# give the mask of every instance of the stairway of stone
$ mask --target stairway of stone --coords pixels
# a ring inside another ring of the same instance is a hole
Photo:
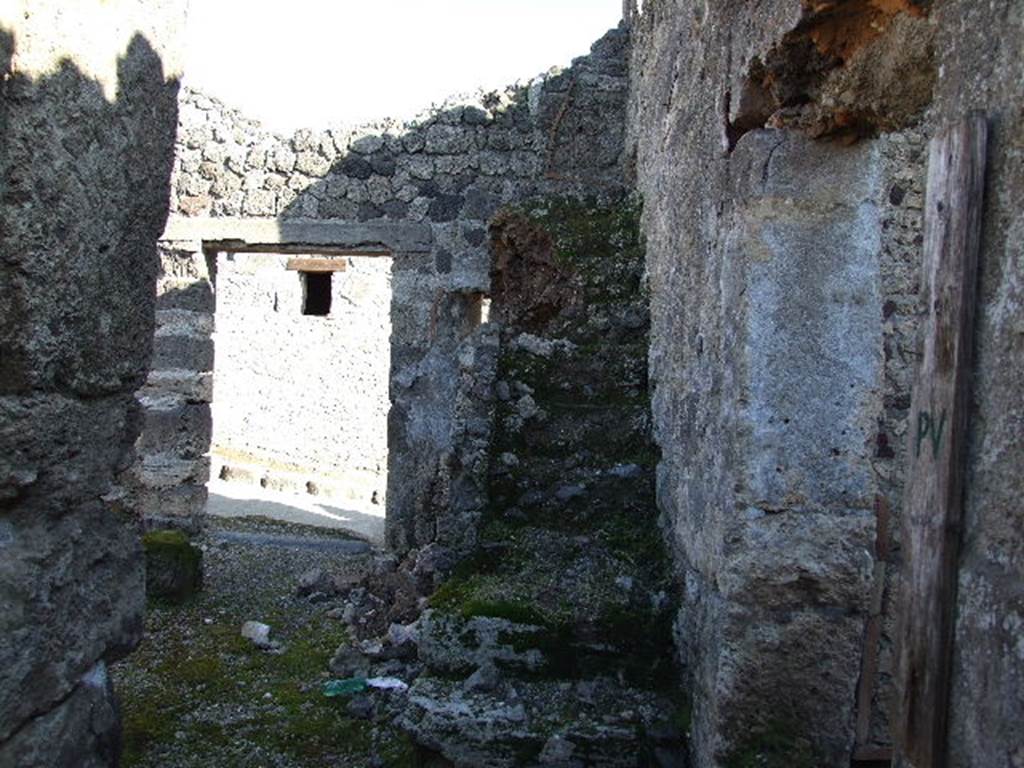
[[[418,741],[459,766],[685,766],[685,714],[673,665],[668,567],[655,507],[654,476],[657,455],[651,440],[647,380],[648,318],[637,207],[630,198],[582,201],[545,199],[499,215],[493,225],[492,320],[500,324],[501,347],[495,395],[495,424],[489,474],[491,508],[481,527],[479,548],[435,594],[419,624],[419,660],[425,670],[412,687],[400,723]]]

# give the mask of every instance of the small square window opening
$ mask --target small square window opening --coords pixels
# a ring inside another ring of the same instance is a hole
[[[332,272],[304,272],[299,273],[302,277],[304,290],[303,303],[303,315],[312,316],[329,316],[331,308]]]

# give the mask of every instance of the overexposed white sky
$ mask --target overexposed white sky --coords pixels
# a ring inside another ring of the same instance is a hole
[[[338,123],[360,123],[387,116],[407,117],[451,94],[475,90],[479,86],[495,88],[531,77],[588,52],[590,44],[620,21],[622,0],[291,0],[282,3],[265,0],[191,0],[185,77],[188,84],[217,97],[279,132]]]

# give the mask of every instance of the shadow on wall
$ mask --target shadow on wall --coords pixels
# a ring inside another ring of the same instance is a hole
[[[0,29],[0,406],[0,664],[0,765],[66,766],[117,762],[119,722],[105,664],[134,648],[140,637],[144,597],[142,557],[137,527],[114,490],[117,473],[129,465],[139,427],[133,394],[145,378],[151,350],[158,238],[166,221],[177,118],[177,80],[166,80],[161,57],[143,35],[137,33],[118,60],[116,99],[108,102],[101,82],[85,75],[68,58],[37,79],[17,70],[16,44],[36,54],[53,43],[27,21],[25,35]],[[110,48],[121,44],[112,31]]]
[[[0,318],[0,394],[16,394],[32,389],[60,389],[92,398],[128,390],[142,382],[152,343],[152,295],[157,270],[156,241],[165,224],[176,120],[177,80],[165,82],[161,60],[145,38],[136,35],[119,61],[117,99],[108,104],[101,83],[83,76],[72,62],[63,59],[55,73],[37,81],[13,71],[3,86],[4,176],[4,279],[0,287],[0,302],[7,309]],[[13,35],[0,32],[5,74],[14,49]]]

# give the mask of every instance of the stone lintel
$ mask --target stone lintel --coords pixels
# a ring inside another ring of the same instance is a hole
[[[235,251],[303,251],[379,254],[423,253],[432,251],[433,233],[429,225],[407,222],[372,222],[364,223],[334,219],[328,220],[225,217],[221,218],[170,216],[163,235],[165,241],[202,241],[206,247]]]

